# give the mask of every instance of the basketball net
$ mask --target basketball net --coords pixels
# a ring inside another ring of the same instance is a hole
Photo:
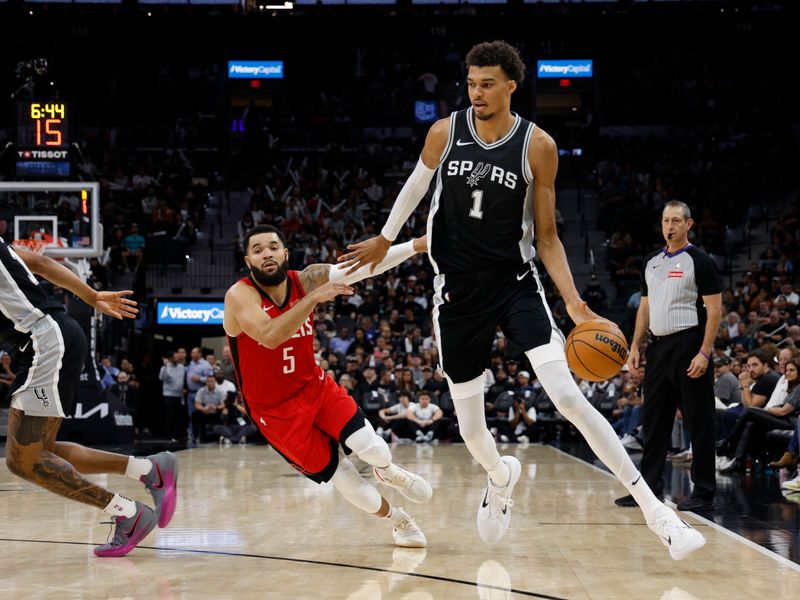
[[[19,248],[37,254],[42,255],[49,244],[48,240],[34,239],[15,239],[13,242],[14,247]]]
[[[46,249],[50,247],[58,248],[60,246],[44,239],[15,239],[12,244],[17,248],[19,248],[39,255],[43,255]],[[91,274],[91,269],[89,261],[84,258],[76,260],[71,260],[65,257],[61,257],[55,256],[54,259],[60,262],[71,270],[84,282],[90,278]]]

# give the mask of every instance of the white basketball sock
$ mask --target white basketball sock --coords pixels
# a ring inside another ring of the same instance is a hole
[[[106,513],[115,516],[131,517],[136,514],[136,506],[134,501],[119,495],[120,494],[115,494],[109,504],[102,511]]]
[[[483,467],[489,474],[494,485],[502,487],[506,485],[510,478],[510,472],[506,464],[501,462],[495,441],[486,426],[483,391],[467,397],[453,398],[454,405],[458,418],[460,433],[470,453]]]
[[[147,475],[152,470],[153,464],[149,459],[130,456],[127,465],[125,475],[138,481],[143,476]]]
[[[595,409],[581,393],[568,368],[566,360],[562,359],[538,365],[532,365],[543,387],[559,412],[577,427],[593,451],[629,491],[640,507],[647,522],[651,522],[663,505],[653,493],[634,465],[609,422]],[[531,358],[530,351],[525,353]]]

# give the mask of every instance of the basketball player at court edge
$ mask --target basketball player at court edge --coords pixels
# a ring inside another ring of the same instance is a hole
[[[289,253],[283,233],[272,225],[260,225],[251,229],[244,238],[245,262],[251,272],[232,286],[225,295],[224,324],[239,385],[248,414],[275,450],[297,470],[316,483],[330,481],[346,500],[363,511],[387,519],[392,526],[395,544],[404,547],[425,547],[427,542],[423,533],[404,509],[390,505],[372,485],[368,484],[338,446],[348,453],[353,452],[372,467],[376,480],[396,489],[412,502],[426,502],[432,497],[432,488],[424,479],[395,465],[388,444],[375,431],[351,396],[316,364],[313,348],[314,332],[313,312],[316,305],[353,292],[349,284],[371,276],[367,267],[347,276],[346,270],[329,264],[313,264],[299,272],[288,269]],[[392,247],[375,271],[382,272],[399,264],[425,248],[424,238]]]
[[[429,131],[417,166],[401,191],[379,236],[348,246],[349,252],[338,259],[351,271],[378,264],[436,176],[436,185],[427,222],[427,246],[435,272],[433,317],[442,368],[446,376],[459,419],[460,431],[470,453],[488,473],[488,482],[478,507],[477,526],[484,542],[498,542],[508,530],[513,489],[521,474],[521,464],[514,456],[500,456],[484,419],[484,368],[488,364],[497,324],[508,340],[509,356],[524,351],[549,397],[559,411],[577,427],[593,450],[638,502],[649,526],[668,547],[673,559],[679,560],[705,544],[705,538],[655,497],[631,461],[607,420],[585,400],[567,367],[563,338],[552,319],[533,259],[534,223],[538,254],[564,300],[570,317],[576,324],[599,317],[589,310],[578,294],[555,224],[555,181],[558,159],[556,144],[547,133],[509,110],[511,96],[523,79],[525,67],[516,49],[502,41],[479,43],[467,54],[469,107],[436,122]]]
[[[73,293],[98,311],[118,319],[134,318],[138,312],[135,301],[125,298],[133,291],[99,292],[91,288],[67,268],[50,258],[10,246],[0,237],[0,270],[3,279],[0,291],[0,340],[14,343],[18,349],[19,371],[9,393],[11,399],[6,446],[6,464],[13,474],[59,495],[97,507],[113,517],[114,530],[111,541],[93,549],[96,556],[115,557],[127,555],[155,526],[166,527],[173,516],[177,498],[177,461],[172,453],[164,452],[145,458],[126,456],[88,448],[74,443],[55,441],[64,416],[71,415],[81,373],[87,357],[88,345],[83,330],[65,311],[62,305],[45,294],[34,275],[38,275]],[[107,490],[86,479],[84,475],[101,473],[126,475],[142,482],[154,499],[155,509]]]

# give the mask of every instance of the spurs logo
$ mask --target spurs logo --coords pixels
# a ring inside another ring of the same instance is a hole
[[[34,388],[34,393],[36,397],[40,400],[43,408],[49,408],[50,402],[47,396],[46,392],[46,388]]]
[[[479,162],[467,178],[467,184],[472,187],[477,187],[479,180],[483,178],[488,175],[491,169],[491,165],[487,163]]]

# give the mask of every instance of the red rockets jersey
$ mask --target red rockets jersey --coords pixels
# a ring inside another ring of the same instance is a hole
[[[314,330],[313,313],[311,313],[295,334],[278,347],[270,349],[262,345],[243,332],[235,338],[228,336],[231,353],[240,390],[249,408],[257,409],[276,405],[295,395],[315,378],[319,379],[320,370],[315,361],[313,349]],[[300,283],[297,271],[288,271],[288,295],[283,305],[277,305],[249,276],[239,280],[256,289],[261,297],[261,308],[273,319],[288,311],[307,294]]]

